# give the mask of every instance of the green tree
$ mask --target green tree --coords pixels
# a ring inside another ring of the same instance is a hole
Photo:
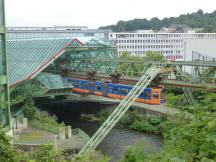
[[[10,143],[10,138],[7,136],[6,135],[1,124],[0,125],[0,161],[3,162],[18,162],[20,161],[20,157],[17,153],[17,152]]]
[[[37,109],[34,105],[34,102],[31,95],[29,94],[26,98],[24,107],[24,111],[23,112],[25,117],[29,119],[30,120],[31,120],[35,119],[36,115]]]
[[[146,60],[155,61],[164,61],[165,60],[164,56],[159,52],[149,51],[146,53]]]
[[[151,29],[155,30],[159,30],[163,27],[169,27],[174,25],[177,26],[183,26],[195,28],[204,28],[204,30],[200,32],[214,32],[216,29],[216,11],[215,11],[211,13],[204,13],[200,8],[197,12],[189,13],[180,15],[179,17],[173,17],[165,18],[161,20],[157,18],[153,18],[149,20],[145,19],[146,18],[140,19],[135,19],[127,21],[120,20],[116,25],[110,25],[102,27],[99,28],[102,29],[110,29],[115,32],[129,31],[140,30]]]
[[[119,70],[122,74],[130,76],[140,76],[142,73],[145,67],[145,65],[143,64],[136,64],[132,63],[134,61],[136,62],[137,61],[142,61],[144,58],[142,56],[136,55],[135,56],[130,54],[128,51],[125,51],[121,53],[120,58],[121,59],[125,60],[126,61],[121,63],[120,62],[118,69],[119,67],[118,72]],[[131,63],[130,63],[125,62],[127,61],[133,61]]]

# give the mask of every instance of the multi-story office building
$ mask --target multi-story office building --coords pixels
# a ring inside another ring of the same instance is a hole
[[[6,34],[5,25],[4,6],[4,0],[0,0],[0,123],[4,125],[5,127],[7,126],[11,126],[10,121],[10,108],[9,91],[7,69],[7,59],[6,40]]]
[[[95,37],[102,40],[108,41],[110,30],[94,29],[89,29],[85,26],[56,26],[52,27],[9,27],[7,28],[8,32],[8,38],[9,40],[12,39],[39,38],[54,37]]]
[[[162,53],[165,57],[168,60],[173,58],[173,57],[177,60],[183,60],[184,58],[184,44],[186,39],[204,39],[209,38],[216,39],[216,33],[195,33],[195,31],[187,31],[183,33],[173,33],[169,31],[161,31],[156,33],[151,30],[140,30],[138,31],[132,32],[110,33],[109,36],[109,40],[111,40],[116,44],[118,55],[119,55],[124,51],[128,51],[130,54],[135,55],[144,55],[149,51],[156,51]]]

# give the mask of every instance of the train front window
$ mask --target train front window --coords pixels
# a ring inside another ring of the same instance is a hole
[[[144,98],[149,99],[151,99],[151,95],[148,91],[144,91]]]
[[[154,92],[153,95],[154,100],[155,99],[159,99],[159,95],[158,92]]]

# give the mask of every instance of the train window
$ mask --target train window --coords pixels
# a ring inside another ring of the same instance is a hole
[[[154,100],[155,99],[159,99],[159,97],[158,92],[154,92],[153,95]]]
[[[114,90],[117,95],[120,91],[120,88],[118,87],[114,87]]]
[[[84,83],[83,83],[79,86],[82,88],[88,88],[88,84]]]
[[[144,91],[144,96],[146,99],[150,99],[151,98],[151,94],[147,91]]]
[[[110,93],[115,93],[115,88],[114,87],[110,87]]]
[[[75,87],[79,87],[79,83],[75,82],[74,82],[71,84]]]
[[[121,93],[124,94],[128,94],[129,92],[130,91],[126,88],[121,88]]]
[[[96,90],[99,91],[101,90],[101,85],[96,85]]]

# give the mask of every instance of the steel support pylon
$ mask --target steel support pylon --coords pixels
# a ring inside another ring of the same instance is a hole
[[[6,36],[6,32],[5,13],[5,0],[0,0],[0,123],[1,123],[5,126],[3,127],[9,128],[10,131],[12,127],[11,123],[10,102],[9,86],[8,81],[8,69],[7,50],[7,45],[6,40],[7,40]]]
[[[191,90],[187,88],[182,88],[184,95],[188,103],[192,105],[196,105],[196,101],[193,96]],[[177,79],[185,81],[187,80],[187,81],[191,82],[191,79],[186,75],[182,72],[181,68],[177,66],[176,69],[177,71],[175,72],[176,77]],[[177,72],[178,74],[179,72],[180,76],[177,74],[176,73]]]
[[[130,92],[128,94],[120,103],[106,120],[91,138],[87,143],[81,150],[78,155],[78,156],[82,156],[95,149],[102,141],[108,134],[111,130],[117,123],[127,111],[135,101],[136,99],[157,75],[158,74],[160,73],[160,68],[159,68],[152,66],[146,72],[140,79]]]

